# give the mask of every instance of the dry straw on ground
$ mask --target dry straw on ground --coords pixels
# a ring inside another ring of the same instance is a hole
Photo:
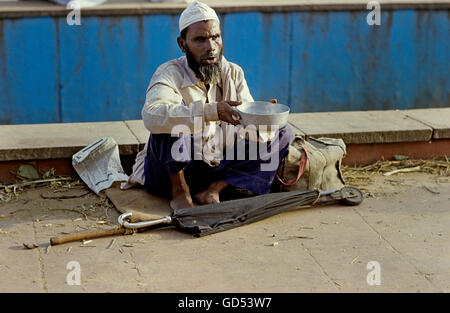
[[[411,160],[407,159],[390,161],[385,160],[381,160],[369,165],[358,167],[343,166],[342,173],[346,184],[357,187],[364,191],[370,191],[364,186],[368,186],[373,181],[376,176],[382,176],[387,178],[383,179],[388,183],[393,183],[396,181],[388,178],[391,177],[398,173],[413,172],[420,172],[432,175],[446,177],[450,176],[450,159],[446,157],[444,160]]]

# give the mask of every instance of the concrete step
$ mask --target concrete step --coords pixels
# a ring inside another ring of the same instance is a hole
[[[139,149],[139,143],[137,139],[127,126],[125,122],[120,121],[118,122],[73,123],[16,125],[4,125],[0,126],[0,161],[26,160],[45,159],[70,158],[77,152],[102,137],[110,136],[114,138],[118,144],[120,149],[120,153],[128,155],[137,153]]]
[[[298,130],[308,136],[319,137],[334,137],[341,138],[348,144],[384,143],[401,142],[427,141],[432,138],[433,128],[419,121],[410,118],[401,111],[396,111],[389,110],[385,111],[360,111],[307,113],[293,114],[290,116],[289,123]]]
[[[450,108],[433,109],[370,111],[325,112],[313,113],[295,113],[290,115],[289,122],[296,133],[309,137],[329,137],[342,138],[347,145],[347,154],[343,164],[366,164],[383,158],[390,159],[396,154],[408,155],[412,158],[429,158],[450,156]],[[118,143],[121,156],[132,163],[137,152],[143,148],[148,139],[149,133],[140,119],[131,121],[76,123],[18,125],[0,125],[0,181],[12,175],[21,163],[34,162],[41,171],[48,170],[54,164],[58,165],[63,173],[70,173],[72,155],[102,137],[111,136]]]

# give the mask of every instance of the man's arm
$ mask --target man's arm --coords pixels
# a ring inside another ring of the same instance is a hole
[[[204,103],[201,101],[196,101],[187,105],[183,102],[183,98],[176,90],[169,86],[161,83],[154,85],[148,90],[145,103],[142,112],[142,117],[146,128],[151,132],[156,134],[161,133],[170,134],[175,126],[180,125],[184,125],[188,127],[191,133],[195,133],[201,131],[203,126],[203,122],[216,121],[221,120],[236,125],[239,117],[231,107],[241,103],[237,101],[224,101],[217,103]],[[200,118],[200,123],[194,124],[194,118]]]
[[[186,125],[192,133],[201,131],[202,124],[198,125],[199,129],[194,129],[194,118],[199,117],[206,121],[218,120],[217,111],[217,105],[214,103],[203,103],[199,100],[186,105],[183,101],[182,96],[170,86],[159,83],[154,85],[147,91],[145,104],[142,110],[142,117],[146,128],[153,133],[165,133],[170,134],[174,126],[179,125]]]

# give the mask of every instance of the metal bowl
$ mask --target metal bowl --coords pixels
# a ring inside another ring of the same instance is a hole
[[[288,120],[290,109],[288,106],[281,104],[262,101],[257,101],[253,102],[245,102],[235,108],[241,116],[240,124],[246,126],[253,125],[259,128],[264,125],[267,129],[271,129],[275,127],[281,128],[285,126],[288,122]]]

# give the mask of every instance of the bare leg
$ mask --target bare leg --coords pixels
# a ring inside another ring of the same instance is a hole
[[[177,173],[171,176],[172,188],[172,199],[170,203],[171,208],[175,211],[180,209],[190,207],[194,207],[193,202],[191,197],[189,188],[185,180],[184,174],[184,170],[182,170]]]
[[[219,203],[219,194],[227,185],[228,187],[228,183],[221,181],[217,182],[215,182],[210,185],[207,189],[195,195],[195,197],[196,201],[200,204],[204,204]]]

